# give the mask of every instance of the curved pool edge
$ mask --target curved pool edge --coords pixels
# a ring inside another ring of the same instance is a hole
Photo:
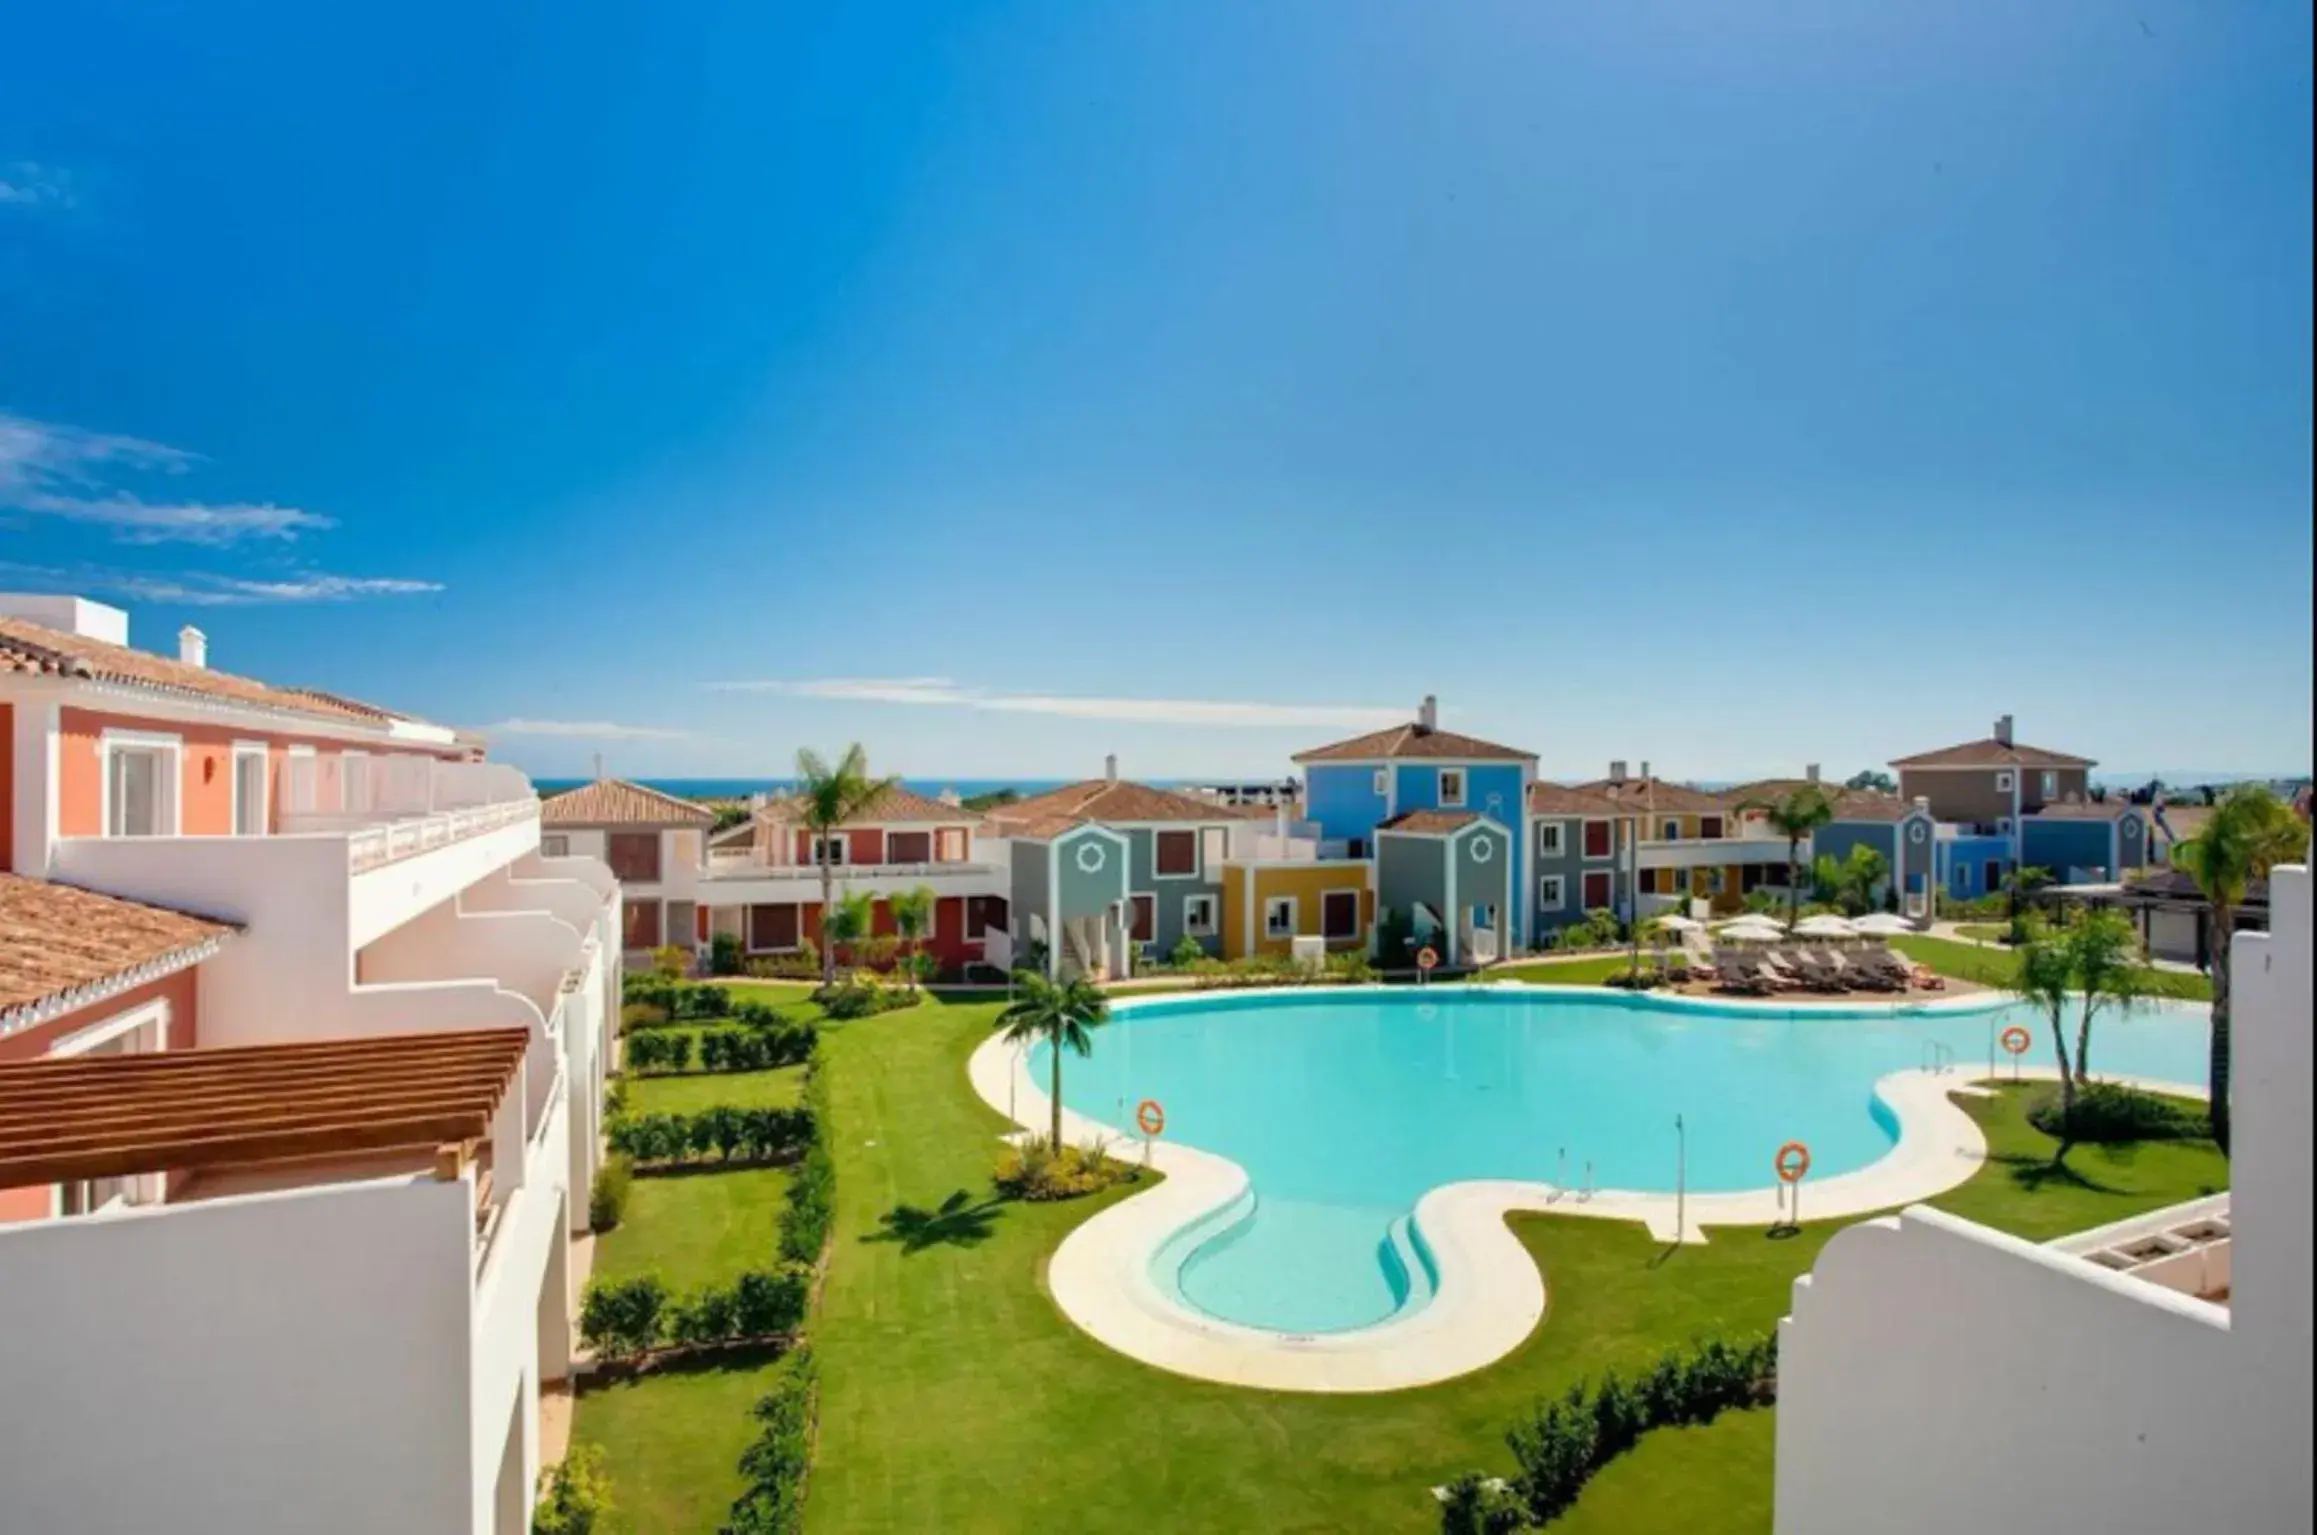
[[[1047,1282],[1058,1308],[1080,1329],[1127,1357],[1186,1377],[1259,1389],[1320,1393],[1374,1393],[1432,1385],[1484,1368],[1517,1349],[1546,1315],[1546,1278],[1505,1219],[1513,1213],[1545,1213],[1640,1222],[1660,1241],[1705,1242],[1708,1226],[1772,1225],[1785,1215],[1779,1187],[1689,1196],[1679,1229],[1675,1195],[1629,1191],[1577,1192],[1530,1180],[1471,1180],[1435,1187],[1418,1200],[1413,1214],[1437,1266],[1436,1288],[1430,1303],[1364,1328],[1305,1336],[1234,1324],[1197,1312],[1162,1290],[1151,1275],[1152,1258],[1178,1231],[1244,1196],[1251,1180],[1237,1162],[1184,1143],[1150,1142],[1149,1162],[1165,1179],[1095,1214],[1066,1235],[1049,1260]],[[1807,1221],[1861,1216],[1921,1202],[1965,1183],[1986,1160],[1987,1146],[1976,1122],[1949,1098],[1988,1077],[1976,1067],[1902,1072],[1878,1078],[1873,1092],[1899,1125],[1898,1144],[1869,1166],[1805,1186],[1801,1215]],[[1050,1120],[1049,1100],[1027,1070],[1028,1051],[992,1034],[969,1058],[968,1079],[981,1100],[1022,1132],[1041,1133]],[[1063,1135],[1079,1142],[1098,1137],[1129,1148],[1142,1137],[1063,1106]],[[2008,999],[1961,998],[1857,1007],[1860,1013],[1987,1007]],[[1599,996],[1599,988],[1498,984],[1441,986],[1443,992],[1491,993],[1513,989]],[[1233,997],[1297,997],[1374,988],[1296,987],[1231,991]],[[2112,1078],[2148,1089],[2201,1097],[2202,1089],[2142,1079]],[[1115,1001],[1113,1011],[1184,1000],[1185,993]],[[1769,1013],[1798,1011],[1772,1002],[1744,1009]],[[2027,1069],[2023,1079],[2050,1079],[2049,1070]],[[1710,1010],[1727,1013],[1741,1005],[1717,1000]],[[1663,1005],[1702,999],[1631,999]]]

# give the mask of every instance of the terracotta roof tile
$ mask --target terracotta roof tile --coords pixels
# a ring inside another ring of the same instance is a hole
[[[201,960],[238,929],[231,924],[11,873],[0,873],[0,1029],[6,1029],[11,1015],[46,1006],[60,1009],[84,994],[90,1000],[124,984],[140,984]]]
[[[1653,777],[1618,780],[1600,779],[1577,785],[1579,789],[1631,807],[1630,813],[1723,814],[1730,810],[1734,802],[1726,796]]]
[[[1892,795],[1862,791],[1847,791],[1831,796],[1835,822],[1866,823],[1894,823],[1904,819],[1916,808],[1911,800]]]
[[[680,827],[712,825],[715,814],[704,806],[626,781],[606,778],[550,798],[541,805],[541,824],[545,827]]]
[[[1124,780],[1095,779],[1078,782],[992,810],[985,819],[992,835],[1045,839],[1070,826],[1085,823],[1213,823],[1269,818],[1269,811],[1250,815],[1240,807],[1231,807],[1165,789]]]
[[[1585,788],[1556,783],[1538,782],[1530,786],[1528,803],[1530,814],[1544,817],[1587,818],[1598,819],[1628,817],[1643,813],[1645,807],[1629,801],[1613,800]]]
[[[898,784],[887,786],[864,810],[843,824],[850,826],[869,826],[910,823],[976,824],[982,819],[975,812],[918,793]],[[776,823],[790,822],[796,819],[794,800],[782,799],[771,803],[758,812],[758,819]]]
[[[1407,812],[1380,823],[1376,830],[1428,836],[1447,836],[1483,819],[1478,812],[1427,809]]]
[[[2101,821],[2114,821],[2128,814],[2139,814],[2144,820],[2149,817],[2148,808],[2112,799],[2106,802],[2087,802],[2048,804],[2027,815],[2026,819]]]
[[[1297,764],[1415,759],[1420,760],[1533,761],[1535,754],[1449,731],[1427,730],[1411,722],[1296,754],[1291,760]]]
[[[337,720],[375,724],[401,716],[315,690],[279,687],[127,647],[55,630],[18,618],[0,615],[0,672],[79,678],[217,698],[240,704]]]
[[[2087,768],[2095,765],[2093,760],[2032,746],[2009,744],[1990,737],[1891,760],[1890,766],[1899,768],[1944,767],[1976,767]]]

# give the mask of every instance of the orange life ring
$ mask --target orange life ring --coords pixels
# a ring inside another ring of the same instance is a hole
[[[1790,1185],[1797,1183],[1807,1174],[1811,1164],[1811,1154],[1806,1144],[1799,1141],[1789,1141],[1779,1148],[1774,1160],[1777,1174],[1781,1181]]]
[[[2029,1049],[2032,1043],[2032,1036],[2024,1026],[2013,1025],[2004,1029],[1999,1037],[2003,1048],[2009,1053],[2015,1056],[2023,1054]]]
[[[1165,1124],[1165,1114],[1162,1106],[1157,1100],[1146,1098],[1139,1103],[1136,1112],[1136,1123],[1146,1136],[1155,1137],[1163,1131]]]
[[[1427,946],[1419,950],[1416,959],[1417,968],[1422,971],[1429,971],[1438,965],[1438,955],[1431,947]]]

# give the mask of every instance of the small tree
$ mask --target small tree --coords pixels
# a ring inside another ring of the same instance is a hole
[[[2073,1124],[2078,1080],[2072,1069],[2065,1022],[2075,961],[2064,938],[2033,922],[2018,953],[2018,965],[2010,990],[2043,1013],[2049,1022],[2058,1070],[2062,1133],[2054,1164],[2062,1162],[2071,1146],[2067,1135]]]
[[[815,864],[819,866],[824,926],[834,916],[834,842],[839,831],[899,782],[896,778],[873,779],[868,773],[866,752],[855,742],[833,766],[809,749],[799,751],[796,761],[797,783],[792,805],[796,821],[811,835]],[[823,986],[834,982],[834,944],[825,946],[821,964]]]
[[[542,1470],[532,1524],[533,1535],[592,1535],[601,1520],[614,1510],[608,1474],[604,1470],[602,1449],[592,1444],[571,1444],[562,1463]]]
[[[1845,788],[1850,790],[1886,793],[1896,793],[1898,785],[1889,773],[1879,770],[1869,769],[1858,772],[1845,781]]]
[[[2053,877],[2048,869],[2036,866],[2013,866],[2005,881],[2009,905],[2010,942],[2016,946],[2024,943],[2027,937],[2026,904],[2035,892],[2052,883]]]
[[[1741,813],[1749,809],[1762,809],[1769,826],[1787,838],[1789,851],[1788,868],[1788,927],[1792,927],[1798,916],[1803,871],[1800,866],[1800,845],[1833,819],[1833,804],[1827,794],[1815,784],[1806,784],[1777,799],[1770,801],[1748,801],[1738,806]]]
[[[1099,989],[1082,976],[1058,982],[1032,970],[1020,970],[1014,974],[1015,998],[999,1016],[997,1023],[1008,1043],[1047,1042],[1050,1048],[1051,1147],[1058,1156],[1062,1148],[1062,1059],[1065,1047],[1084,1057],[1092,1050],[1091,1030],[1109,1021],[1108,1003]]]
[[[870,892],[856,892],[839,898],[827,911],[824,921],[824,978],[833,981],[834,961],[839,948],[857,949],[873,933],[875,898]]]
[[[914,988],[918,980],[917,962],[919,942],[933,930],[937,901],[936,892],[929,886],[921,885],[912,889],[894,893],[888,897],[888,905],[895,931],[907,956],[906,969]]]
[[[2256,881],[2265,879],[2276,866],[2307,854],[2310,826],[2264,785],[2244,785],[2229,791],[2198,834],[2174,847],[2172,862],[2194,880],[2210,906],[2212,1004],[2208,1089],[2213,1138],[2225,1153],[2229,1150],[2232,1004],[2231,943],[2236,915]]]
[[[2138,961],[2137,937],[2129,920],[2119,912],[2099,910],[2067,930],[2066,941],[2080,1003],[2080,1018],[2074,1067],[2078,1084],[2089,1081],[2089,1055],[2095,1014],[2106,1006],[2129,1012],[2149,990],[2148,972]]]

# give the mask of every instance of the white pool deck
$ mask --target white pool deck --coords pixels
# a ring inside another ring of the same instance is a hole
[[[1638,1221],[1661,1241],[1704,1242],[1711,1226],[1770,1228],[1787,1218],[1780,1188],[1688,1196],[1678,1228],[1675,1195],[1601,1189],[1587,1194],[1540,1182],[1480,1179],[1435,1187],[1418,1200],[1415,1217],[1438,1268],[1438,1285],[1430,1303],[1370,1327],[1302,1336],[1231,1324],[1195,1311],[1161,1289],[1152,1274],[1152,1255],[1179,1229],[1239,1198],[1249,1186],[1245,1170],[1223,1156],[1161,1138],[1148,1144],[1149,1162],[1165,1179],[1095,1215],[1068,1234],[1049,1264],[1048,1285],[1063,1314],[1099,1341],[1135,1359],[1186,1377],[1268,1390],[1340,1393],[1384,1392],[1437,1383],[1483,1368],[1514,1350],[1547,1314],[1546,1278],[1505,1221],[1515,1211]],[[1989,1076],[1984,1066],[1957,1065],[1943,1072],[1903,1071],[1880,1078],[1875,1090],[1900,1124],[1899,1144],[1868,1168],[1803,1184],[1800,1215],[1806,1221],[1853,1217],[1921,1202],[1968,1181],[1988,1152],[1976,1123],[1949,1099]],[[969,1079],[983,1101],[1026,1131],[1044,1135],[1050,1124],[1050,1101],[1026,1068],[1027,1053],[993,1035],[969,1060]],[[1064,1137],[1074,1144],[1103,1138],[1120,1157],[1139,1158],[1145,1142],[1137,1131],[1087,1118],[1064,1107]],[[1436,986],[1439,992],[1564,994],[1600,1000],[1599,988],[1498,983]],[[1656,998],[1652,1006],[1792,1013],[1793,1006],[1714,999]],[[1891,1011],[1981,1011],[2008,999],[1982,996],[1888,1005]],[[2107,1078],[2182,1096],[2203,1097],[2202,1088],[2146,1080]],[[1114,1001],[1114,1014],[1185,999],[1178,995]],[[1302,998],[1332,990],[1366,994],[1374,989],[1303,987],[1269,993]],[[2021,1077],[2050,1078],[2049,1070],[2028,1069]]]

